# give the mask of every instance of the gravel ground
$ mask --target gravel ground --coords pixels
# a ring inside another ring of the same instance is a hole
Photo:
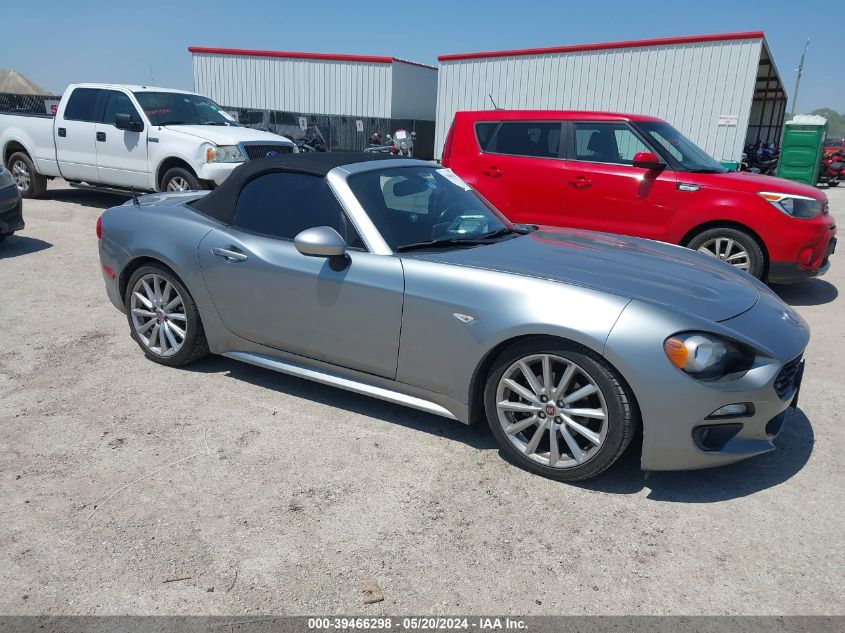
[[[150,364],[129,338],[126,320],[106,299],[100,275],[94,227],[99,211],[124,199],[74,190],[56,181],[44,200],[24,202],[27,229],[0,245],[0,501],[0,614],[490,613],[551,614],[844,614],[843,472],[845,389],[845,309],[836,288],[845,287],[845,253],[835,256],[828,276],[779,291],[812,325],[800,411],[792,415],[775,452],[738,465],[707,471],[642,475],[633,450],[599,479],[579,485],[565,485],[530,475],[504,461],[486,427],[472,427],[216,357],[180,370]],[[845,190],[831,190],[832,211],[845,226]],[[373,580],[385,600],[365,605]]]

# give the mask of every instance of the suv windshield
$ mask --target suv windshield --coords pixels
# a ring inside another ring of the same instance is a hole
[[[209,99],[196,94],[165,92],[134,92],[136,98],[152,124],[156,126],[171,125],[201,125],[240,126],[237,122],[218,105]]]
[[[675,169],[689,172],[708,173],[724,173],[728,170],[682,134],[666,122],[639,122],[635,124],[658,151]]]
[[[348,179],[349,186],[389,246],[395,251],[405,251],[429,249],[451,249],[477,246],[513,236],[520,232],[449,169],[439,169],[435,167],[390,167],[352,175]]]

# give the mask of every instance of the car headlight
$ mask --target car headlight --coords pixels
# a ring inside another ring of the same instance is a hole
[[[823,203],[815,198],[798,195],[764,191],[757,194],[782,212],[792,217],[803,219],[811,219],[817,216],[822,210]]]
[[[209,146],[206,151],[206,158],[207,162],[229,163],[246,161],[246,159],[238,146],[233,145]]]
[[[11,172],[0,164],[0,188],[5,188],[13,185],[14,181]]]
[[[663,346],[667,357],[674,366],[694,378],[701,380],[717,380],[746,371],[752,366],[755,357],[754,353],[740,345],[717,335],[700,332],[687,332],[677,334],[666,339]]]

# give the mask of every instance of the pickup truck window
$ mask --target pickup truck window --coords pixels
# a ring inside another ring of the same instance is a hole
[[[160,126],[169,125],[214,125],[239,127],[238,123],[219,106],[208,98],[188,93],[158,92],[135,92],[134,95],[145,112],[152,125]]]
[[[129,97],[125,93],[111,90],[109,93],[105,108],[103,119],[103,123],[114,125],[118,114],[129,114],[132,120],[137,121],[141,121],[139,116]]]
[[[102,104],[101,97],[105,91],[101,89],[87,88],[77,88],[71,93],[64,111],[63,118],[66,120],[70,120],[90,122],[100,122],[99,110],[101,112]]]

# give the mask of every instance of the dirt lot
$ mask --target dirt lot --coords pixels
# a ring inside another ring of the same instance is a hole
[[[845,302],[836,289],[845,287],[845,252],[835,256],[829,275],[780,292],[813,326],[800,410],[792,416],[775,452],[738,465],[710,471],[642,475],[632,451],[600,479],[580,485],[559,484],[523,472],[502,459],[487,428],[472,428],[374,400],[215,357],[183,370],[150,364],[129,338],[126,320],[106,299],[100,275],[94,227],[99,210],[124,201],[116,197],[71,190],[58,181],[41,201],[25,201],[26,230],[0,245],[0,564],[0,614],[32,614],[453,613],[844,614],[843,455],[845,448]],[[379,582],[385,601],[364,605],[361,586],[370,579]],[[845,226],[845,188],[829,192],[833,212]]]

